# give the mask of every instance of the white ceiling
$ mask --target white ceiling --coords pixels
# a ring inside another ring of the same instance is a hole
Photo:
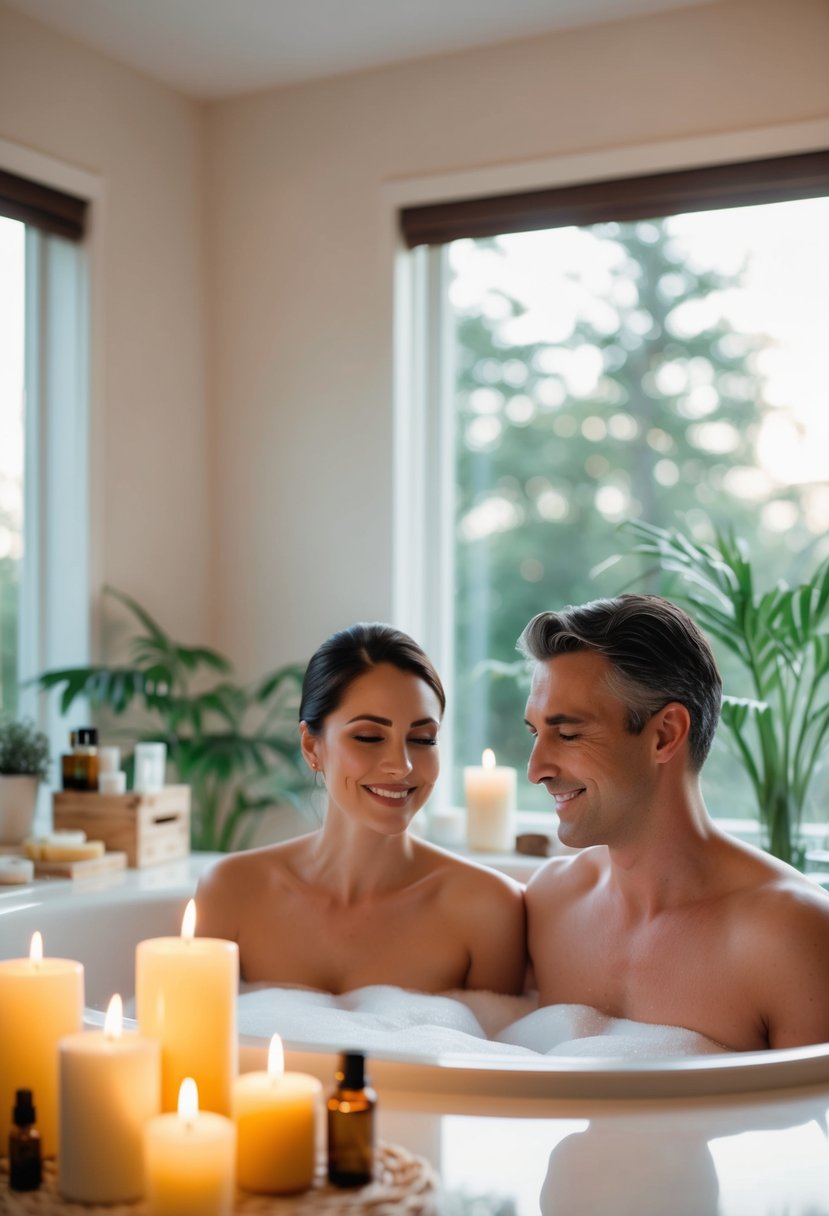
[[[212,99],[396,62],[522,38],[565,28],[714,2],[710,0],[5,0],[13,8],[197,99]]]

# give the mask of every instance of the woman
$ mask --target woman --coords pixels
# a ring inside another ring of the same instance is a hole
[[[428,657],[408,635],[382,624],[357,624],[330,637],[313,656],[306,671],[300,710],[301,747],[307,764],[324,779],[328,807],[321,829],[284,843],[224,857],[202,879],[197,894],[199,933],[237,941],[244,981],[303,986],[337,994],[368,985],[392,985],[428,993],[467,988],[516,993],[522,990],[525,966],[524,906],[521,887],[503,875],[461,859],[407,832],[410,822],[430,797],[439,772],[438,735],[446,700],[442,684]]]

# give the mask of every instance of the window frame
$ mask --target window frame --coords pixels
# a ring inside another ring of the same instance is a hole
[[[100,556],[100,455],[102,448],[101,376],[103,183],[97,176],[0,139],[0,170],[21,177],[42,185],[45,197],[54,189],[82,199],[89,218],[81,241],[26,223],[25,384],[26,392],[24,494],[24,560],[21,594],[19,669],[22,686],[18,716],[32,718],[49,737],[52,756],[67,748],[69,720],[61,713],[58,696],[41,697],[32,681],[47,668],[80,664],[90,661],[94,595]],[[44,831],[51,821],[50,790],[45,784],[40,790],[35,829]],[[60,776],[54,763],[50,775],[53,789],[59,786]]]
[[[394,259],[394,486],[393,620],[416,637],[435,661],[445,681],[450,704],[453,696],[451,606],[454,581],[451,530],[440,526],[441,519],[454,518],[451,409],[453,377],[448,355],[450,322],[444,312],[442,286],[448,273],[446,245],[408,244],[401,230],[401,215],[408,209],[449,204],[466,205],[470,199],[489,199],[686,170],[704,170],[756,160],[824,152],[829,146],[829,119],[760,130],[564,156],[522,165],[512,165],[397,183],[385,189],[389,224],[393,229]],[[441,734],[443,773],[429,806],[432,823],[458,812],[451,804],[452,738],[445,725]],[[519,811],[518,830],[542,830],[549,825],[549,814]],[[725,826],[759,838],[759,827],[740,820]]]

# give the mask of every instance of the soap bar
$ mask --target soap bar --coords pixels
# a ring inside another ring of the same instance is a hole
[[[87,839],[85,831],[79,830],[67,830],[51,833],[45,836],[28,838],[23,844],[23,849],[26,856],[36,861],[44,859],[43,849],[48,846],[73,848],[83,845]]]
[[[24,884],[33,880],[34,874],[34,863],[30,859],[16,856],[0,856],[0,885]]]
[[[47,861],[78,861],[102,857],[105,851],[105,843],[97,839],[79,844],[54,844],[50,842],[43,844],[38,860]]]

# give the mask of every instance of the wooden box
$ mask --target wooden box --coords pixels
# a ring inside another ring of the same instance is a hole
[[[96,792],[64,790],[53,794],[53,826],[55,831],[83,830],[89,840],[103,840],[107,850],[126,852],[128,867],[142,868],[189,855],[190,848],[190,787],[186,785],[170,785],[155,793],[100,794]]]

